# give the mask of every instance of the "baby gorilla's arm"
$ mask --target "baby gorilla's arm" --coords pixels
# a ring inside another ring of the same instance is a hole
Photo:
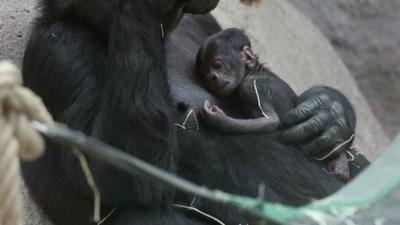
[[[201,114],[203,118],[209,125],[214,127],[224,132],[231,133],[267,133],[272,132],[278,129],[280,122],[278,115],[276,114],[274,110],[268,110],[268,116],[263,115],[260,117],[252,119],[239,119],[233,118],[225,114],[222,109],[215,105],[211,105],[207,100],[202,107]]]

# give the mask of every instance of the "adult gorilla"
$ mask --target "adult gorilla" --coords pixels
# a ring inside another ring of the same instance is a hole
[[[220,30],[219,26],[210,15],[198,16],[187,16],[177,30],[172,35],[167,49],[168,65],[165,64],[164,31],[170,32],[182,17],[182,13],[205,13],[215,7],[219,0],[43,0],[43,10],[35,25],[25,55],[23,68],[26,84],[41,96],[56,120],[60,121],[162,168],[178,174],[197,183],[241,195],[256,196],[260,184],[266,184],[265,199],[296,205],[305,203],[311,199],[325,196],[342,185],[332,176],[324,173],[316,162],[306,157],[303,153],[273,137],[262,135],[234,135],[217,133],[200,123],[200,128],[183,132],[173,124],[184,121],[188,107],[196,109],[207,99],[215,102],[230,113],[240,116],[240,107],[233,102],[220,102],[197,84],[193,75],[193,65],[197,49],[206,37]],[[193,196],[179,194],[139,177],[133,178],[95,161],[88,161],[102,195],[104,214],[117,207],[107,224],[181,225],[185,224],[212,224],[210,222],[172,207],[173,203],[190,204],[230,224],[245,223],[245,219],[235,212],[200,199],[193,201]],[[92,211],[91,194],[76,159],[67,151],[49,150],[40,161],[24,165],[25,179],[34,197],[55,224],[77,225],[87,224]],[[314,87],[298,98],[299,106],[284,119],[290,127],[283,135],[285,139],[307,151],[318,155],[325,153],[351,136],[354,130],[355,118],[352,107],[340,93],[330,88]],[[49,148],[62,148],[50,143]],[[304,145],[306,139],[309,144]]]

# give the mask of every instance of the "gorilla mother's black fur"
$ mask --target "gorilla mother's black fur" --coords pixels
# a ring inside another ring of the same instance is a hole
[[[177,133],[173,124],[187,115],[175,106],[182,103],[196,109],[207,99],[216,102],[231,114],[240,115],[240,106],[229,102],[221,102],[206,91],[195,81],[193,68],[197,49],[208,36],[220,30],[219,26],[210,15],[186,16],[177,30],[172,33],[166,51],[161,26],[168,32],[172,30],[184,13],[205,13],[215,7],[219,0],[43,0],[43,11],[35,23],[25,55],[23,69],[26,85],[42,96],[55,119],[160,167],[200,184],[241,195],[256,196],[260,184],[266,184],[266,199],[294,205],[304,204],[311,199],[325,196],[342,186],[335,178],[323,172],[318,164],[304,155],[301,151],[266,135],[238,135],[220,134],[202,124],[199,131]],[[104,214],[116,207],[116,211],[105,224],[166,225],[213,224],[173,208],[173,203],[190,204],[194,196],[174,192],[139,177],[134,178],[94,161],[88,161],[102,195]],[[33,196],[55,224],[75,225],[88,224],[92,209],[91,194],[76,159],[66,151],[59,151],[60,146],[49,142],[49,150],[40,161],[23,165],[25,179]],[[288,129],[284,136],[294,146],[310,141],[303,149],[311,148],[326,151],[335,145],[342,142],[354,132],[355,118],[352,107],[340,93],[328,87],[313,87],[298,98],[299,107],[287,116]],[[238,213],[199,198],[193,202],[195,207],[212,215],[229,224],[247,223]],[[344,115],[332,114],[332,105],[344,107]]]

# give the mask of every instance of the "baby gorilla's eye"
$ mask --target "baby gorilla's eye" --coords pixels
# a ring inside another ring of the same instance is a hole
[[[214,69],[223,69],[225,67],[224,63],[220,61],[215,61],[217,62],[214,62],[212,66],[213,66]]]

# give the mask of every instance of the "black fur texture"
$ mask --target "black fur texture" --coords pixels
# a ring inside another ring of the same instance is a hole
[[[165,23],[163,16],[174,10],[175,0],[120,0],[43,0],[43,11],[35,23],[24,57],[23,70],[26,85],[41,96],[55,119],[166,170],[173,172],[197,183],[241,195],[257,196],[259,184],[266,184],[266,199],[293,205],[303,204],[315,198],[321,198],[338,189],[341,185],[335,178],[323,172],[319,165],[305,157],[300,150],[265,135],[224,135],[213,131],[202,124],[199,132],[177,134],[173,124],[186,115],[175,108],[176,102],[183,102],[192,107],[208,98],[218,101],[198,84],[194,76],[195,52],[208,36],[221,29],[211,15],[185,16],[179,27],[172,33],[166,46],[160,31],[160,24]],[[140,177],[132,177],[89,159],[90,168],[101,191],[103,203],[103,216],[114,208],[118,209],[105,224],[120,225],[188,225],[214,224],[208,220],[172,207],[173,203],[190,204],[194,196],[177,193]],[[24,177],[31,193],[43,210],[56,225],[88,225],[92,214],[92,196],[76,158],[60,146],[49,142],[47,154],[37,162],[23,164]],[[229,224],[247,223],[244,218],[236,212],[199,198],[193,205]],[[190,9],[193,14],[198,3],[199,12],[204,13],[204,6],[208,12],[211,8],[203,2],[216,2],[191,0]],[[240,107],[234,103],[223,103],[230,112],[240,114]],[[336,90],[328,93],[331,99],[346,102]],[[311,95],[317,96],[326,91],[322,88]],[[352,109],[347,107],[347,112],[353,113]]]

